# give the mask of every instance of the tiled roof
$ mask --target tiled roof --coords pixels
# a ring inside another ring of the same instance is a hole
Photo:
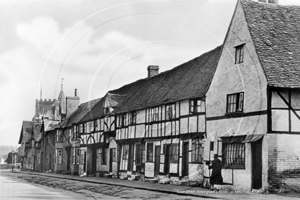
[[[259,58],[265,73],[269,85],[275,87],[281,87],[300,88],[300,6],[286,6],[262,3],[255,2],[250,0],[240,0],[243,8],[248,26]]]
[[[96,104],[102,99],[100,98],[93,100],[80,104],[80,106],[66,119],[59,125],[62,127],[67,127],[77,123],[84,117],[89,114],[91,110],[95,105]]]
[[[108,98],[119,103],[117,105],[114,109],[113,113],[120,113],[137,110],[181,100],[193,98],[200,98],[204,96],[210,84],[218,62],[222,46],[219,46],[213,50],[202,55],[194,59],[172,69],[161,73],[153,77],[142,79],[124,86],[115,90],[109,91],[80,122],[84,122],[104,115],[103,111],[103,107]]]
[[[20,135],[19,141],[18,144],[21,144],[23,142],[27,142],[30,138],[31,140],[31,138],[33,131],[33,122],[31,121],[23,121],[21,130]]]

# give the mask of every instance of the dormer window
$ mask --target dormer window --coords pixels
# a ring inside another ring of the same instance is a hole
[[[244,57],[244,44],[240,45],[235,47],[236,50],[235,51],[235,64],[243,63]]]

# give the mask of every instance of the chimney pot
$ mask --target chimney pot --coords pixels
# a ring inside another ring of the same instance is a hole
[[[159,66],[155,65],[150,65],[150,67],[149,65],[147,69],[148,71],[148,78],[155,76],[159,74]]]
[[[75,98],[77,95],[77,89],[75,89]]]

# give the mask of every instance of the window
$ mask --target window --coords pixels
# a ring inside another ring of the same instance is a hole
[[[126,123],[126,114],[121,114],[119,117],[119,127],[125,127]]]
[[[72,137],[72,140],[77,140],[78,138],[78,127],[76,126],[74,126],[72,130],[73,131],[72,135],[73,133]]]
[[[245,167],[245,144],[243,143],[224,143],[222,144],[223,152],[222,158],[223,166],[223,167],[228,168],[240,168],[244,169]]]
[[[168,104],[170,105],[166,105],[166,120],[174,119],[175,117],[175,104]]]
[[[210,143],[210,151],[214,151],[214,142],[212,140]]]
[[[145,162],[145,145],[141,144],[137,144],[136,147],[136,165],[139,165]]]
[[[192,162],[202,162],[203,160],[202,156],[203,154],[202,149],[202,145],[199,139],[196,139],[192,141]]]
[[[153,143],[147,143],[147,162],[153,162]]]
[[[123,148],[123,160],[128,160],[129,150],[129,145],[124,145]]]
[[[235,64],[243,63],[244,55],[244,45],[245,44],[241,45],[235,47],[236,51],[235,52]]]
[[[130,122],[131,126],[132,124],[136,124],[136,119],[137,113],[135,112],[131,112],[130,117]]]
[[[99,156],[101,160],[101,165],[106,165],[107,161],[107,148],[100,148],[99,151]]]
[[[110,113],[110,108],[108,107],[104,107],[104,115],[109,115]]]
[[[179,144],[172,144],[171,147],[170,161],[173,162],[177,162],[178,160],[178,156]]]
[[[192,114],[199,113],[201,110],[201,103],[202,105],[201,100],[190,100],[190,113]]]
[[[151,121],[158,121],[159,120],[159,116],[158,107],[154,107],[156,108],[151,108]]]
[[[112,148],[112,152],[111,150],[112,154],[112,162],[116,162],[117,160],[117,155],[116,148]]]
[[[227,113],[240,112],[244,111],[243,110],[244,98],[244,93],[242,92],[240,93],[231,94],[227,95]]]
[[[73,164],[79,164],[80,149],[78,148],[73,148]]]
[[[62,162],[63,150],[61,149],[56,149],[56,164],[62,164]]]
[[[64,141],[63,140],[62,130],[57,130],[56,133],[56,142],[60,143]]]
[[[94,130],[94,125],[95,127],[94,122],[95,121],[91,121],[90,123],[89,121],[89,132],[93,132]]]

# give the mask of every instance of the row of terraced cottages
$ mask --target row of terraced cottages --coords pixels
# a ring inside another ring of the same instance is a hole
[[[300,26],[300,8],[255,2],[250,0],[239,0],[226,36],[223,45],[169,71],[158,73],[158,66],[148,66],[148,77],[108,92],[104,97],[82,104],[61,122],[45,131],[41,144],[41,159],[44,159],[42,170],[51,170],[55,172],[64,172],[69,171],[73,174],[87,175],[94,174],[101,175],[109,172],[122,176],[139,175],[141,179],[157,177],[163,175],[176,179],[195,174],[201,179],[210,174],[204,161],[212,160],[212,155],[217,153],[223,164],[222,172],[224,183],[238,189],[264,189],[297,184],[300,177],[300,98],[300,40],[299,36]]]

